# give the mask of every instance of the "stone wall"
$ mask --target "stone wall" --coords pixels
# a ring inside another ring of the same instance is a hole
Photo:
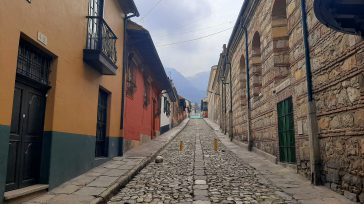
[[[246,106],[247,102],[246,91],[246,71],[245,60],[246,60],[244,55],[245,51],[244,46],[244,38],[239,43],[237,50],[234,54],[231,60],[232,77],[232,81],[233,87],[232,85],[233,101],[233,133],[234,139],[241,141],[247,141],[247,123],[246,110],[247,112]]]
[[[300,0],[287,0],[285,5],[286,11],[277,15],[278,2],[282,3],[282,0],[274,1],[259,1],[247,25],[248,29],[249,56],[245,56],[245,36],[240,37],[237,41],[237,46],[231,49],[232,54],[230,60],[232,69],[233,101],[233,133],[236,140],[247,141],[247,125],[246,70],[245,57],[248,57],[250,66],[251,118],[250,122],[253,146],[279,158],[279,142],[277,118],[277,103],[291,97],[293,102],[296,155],[298,172],[310,179],[310,146],[308,140],[307,113],[307,89],[305,68],[305,52],[303,41]],[[364,41],[359,37],[340,33],[332,30],[319,23],[314,14],[313,8],[313,0],[307,0],[307,14],[313,82],[314,98],[316,102],[322,171],[322,180],[324,184],[354,201],[364,202],[363,184],[364,166]],[[283,13],[287,16],[281,19]],[[257,38],[259,42],[257,47]]]

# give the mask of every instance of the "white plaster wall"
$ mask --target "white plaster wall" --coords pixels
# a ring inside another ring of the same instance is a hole
[[[172,107],[170,107],[170,116],[167,116],[165,112],[164,111],[164,97],[167,97],[167,99],[170,103],[171,106],[172,104],[172,103],[169,98],[167,93],[164,93],[161,97],[161,118],[160,116],[161,120],[160,125],[161,127],[166,125],[170,125],[171,123],[172,111]]]

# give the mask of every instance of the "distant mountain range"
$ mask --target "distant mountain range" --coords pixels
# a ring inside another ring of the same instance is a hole
[[[178,94],[193,102],[200,104],[201,100],[202,99],[206,97],[206,91],[208,83],[209,77],[210,72],[202,72],[198,73],[193,76],[189,77],[186,77],[182,74],[173,68],[166,68],[165,70],[168,76],[171,77],[178,92]]]

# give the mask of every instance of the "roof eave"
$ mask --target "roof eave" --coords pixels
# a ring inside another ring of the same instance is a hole
[[[139,34],[140,35],[136,41],[135,40],[135,45],[137,49],[143,53],[148,52],[152,52],[153,63],[149,64],[151,73],[155,76],[153,77],[157,79],[157,84],[161,90],[170,90],[173,88],[172,87],[166,73],[163,65],[160,59],[157,51],[150,34],[145,28],[138,30],[132,29],[128,29],[128,33],[131,35],[135,34]],[[148,46],[149,49],[143,49],[142,46]]]
[[[135,16],[138,17],[140,16],[139,12],[136,6],[134,1],[132,0],[118,0],[118,2],[126,16],[130,14]]]

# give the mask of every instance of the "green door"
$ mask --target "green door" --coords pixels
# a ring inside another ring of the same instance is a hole
[[[279,103],[278,104],[278,124],[279,142],[280,160],[281,162],[290,163],[295,163],[296,161],[295,142],[294,130],[293,109],[292,98],[289,98]]]

